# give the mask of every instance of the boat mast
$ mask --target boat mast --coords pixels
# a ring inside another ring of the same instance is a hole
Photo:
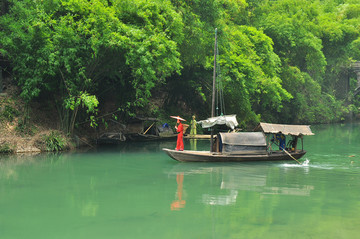
[[[211,117],[215,117],[215,102],[216,90],[215,86],[216,82],[216,64],[217,46],[217,28],[215,28],[215,36],[214,53],[214,62],[213,77],[213,81],[212,98],[212,104]],[[211,131],[211,139],[210,152],[213,152],[213,135],[214,131],[212,126]]]

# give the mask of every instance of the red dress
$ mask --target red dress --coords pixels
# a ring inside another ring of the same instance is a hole
[[[182,122],[180,122],[177,129],[178,134],[177,137],[177,144],[175,150],[182,150],[180,151],[184,150],[183,135],[183,125],[180,123]]]

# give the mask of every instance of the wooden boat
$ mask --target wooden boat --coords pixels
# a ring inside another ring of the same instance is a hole
[[[216,66],[217,42],[216,29],[215,32],[215,46],[213,83],[212,108],[211,117],[206,120],[202,121],[202,127],[211,127],[211,146],[209,151],[191,151],[189,150],[179,151],[163,148],[163,150],[172,158],[178,161],[185,162],[230,162],[253,161],[293,160],[299,159],[307,152],[302,149],[298,150],[297,148],[298,138],[303,142],[303,135],[313,135],[308,125],[287,125],[260,123],[257,129],[261,129],[261,132],[220,133],[215,138],[214,142],[213,130],[212,126],[219,124],[225,124],[233,129],[238,125],[235,115],[222,115],[215,117]],[[281,145],[279,143],[279,150],[273,150],[272,145],[280,139],[274,136],[282,136]],[[285,134],[292,137],[286,149],[284,142]],[[273,135],[273,138],[267,137]]]
[[[240,155],[232,154],[225,154],[216,152],[204,151],[194,151],[188,150],[180,151],[172,150],[164,148],[163,150],[172,158],[178,161],[183,162],[232,162],[255,161],[265,161],[288,160],[294,160],[290,157],[284,152],[278,151],[280,152],[274,152],[270,154],[238,154]],[[300,151],[296,152],[289,153],[296,159],[300,159],[304,154],[305,156],[306,151]]]
[[[135,117],[130,121],[126,127],[126,131],[124,134],[127,141],[154,141],[174,139],[178,136],[174,133],[170,126],[166,125],[160,125],[158,119],[154,118],[147,118]]]
[[[188,135],[184,135],[184,139],[210,139],[211,137],[210,135],[204,134],[198,134],[194,135],[186,134]]]
[[[254,161],[265,161],[290,160],[299,159],[307,153],[303,148],[303,135],[313,135],[309,126],[305,125],[290,125],[276,124],[260,123],[258,129],[261,129],[261,132],[249,132],[227,133],[219,133],[215,139],[215,142],[211,151],[197,151],[189,150],[179,151],[163,148],[163,150],[172,158],[178,161],[185,162],[231,162]],[[287,135],[292,138],[288,140],[287,147],[283,149],[276,149],[272,146],[277,142],[271,137],[275,134],[280,134]],[[298,140],[300,137],[302,144],[301,150],[297,148]]]
[[[126,139],[125,135],[121,132],[106,132],[108,133],[104,133],[97,139],[96,140],[96,144],[101,145],[116,145],[121,143],[125,141]]]
[[[172,139],[172,140],[176,139],[177,135],[174,133],[164,134],[158,133],[160,134],[149,134],[137,133],[133,133],[131,134],[127,134],[126,136],[127,140],[132,141],[152,141],[167,140]]]

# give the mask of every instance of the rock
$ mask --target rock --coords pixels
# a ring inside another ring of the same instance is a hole
[[[17,148],[15,152],[18,153],[40,153],[41,151],[41,150],[33,146],[27,146],[25,147],[21,147]]]

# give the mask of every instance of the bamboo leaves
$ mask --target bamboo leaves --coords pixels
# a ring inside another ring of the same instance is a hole
[[[68,122],[70,126],[65,126],[67,132],[72,133],[80,105],[83,106],[87,115],[95,112],[99,102],[96,95],[100,85],[109,79],[117,85],[122,85],[125,91],[134,93],[127,96],[119,105],[133,104],[140,106],[145,104],[151,95],[150,91],[156,84],[174,72],[179,72],[181,65],[177,46],[182,38],[182,20],[167,1],[157,1],[153,2],[143,1],[82,1],[65,0],[48,2],[44,2],[25,0],[20,2],[10,0],[12,6],[10,13],[1,18],[1,28],[5,30],[1,33],[2,49],[14,64],[14,72],[22,89],[22,97],[29,102],[41,94],[50,95],[55,93],[56,102],[60,103],[59,110],[64,111],[71,110],[72,114],[62,112],[64,125]]]

